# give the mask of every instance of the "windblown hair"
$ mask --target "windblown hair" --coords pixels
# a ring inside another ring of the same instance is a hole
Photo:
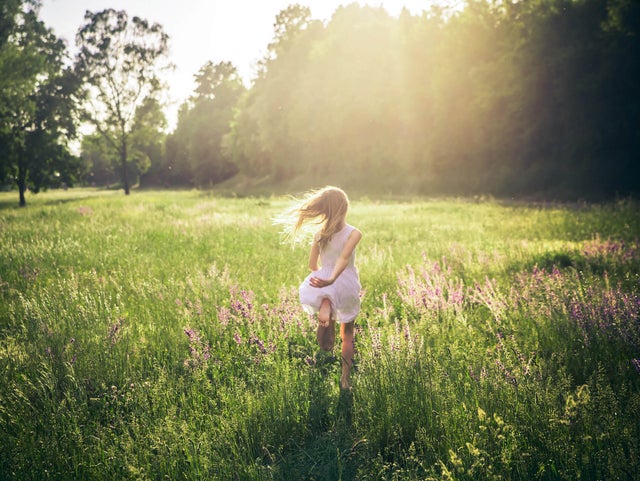
[[[289,221],[276,220],[285,226],[284,236],[294,243],[306,223],[314,223],[323,225],[316,235],[315,240],[323,250],[333,236],[339,231],[345,220],[349,205],[347,194],[342,189],[332,186],[327,186],[321,189],[308,192],[299,203],[300,204],[289,213]]]

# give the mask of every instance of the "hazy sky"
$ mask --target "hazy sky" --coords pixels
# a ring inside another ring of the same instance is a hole
[[[363,0],[356,2],[345,0],[141,0],[42,0],[41,17],[58,35],[66,40],[71,52],[75,52],[75,33],[84,22],[85,10],[97,11],[107,8],[124,9],[132,16],[136,15],[161,24],[170,38],[170,56],[176,70],[168,77],[170,89],[170,112],[175,112],[178,105],[190,95],[194,89],[193,76],[207,61],[231,61],[238,69],[248,87],[254,72],[255,62],[265,54],[267,45],[273,39],[273,25],[277,14],[289,5],[295,3],[310,6],[313,19],[329,19],[339,5],[354,3],[382,6],[393,15],[398,15],[404,4],[413,14],[427,9],[435,0]],[[169,113],[169,123],[175,121]]]

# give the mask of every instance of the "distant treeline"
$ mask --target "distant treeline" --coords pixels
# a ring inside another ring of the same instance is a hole
[[[252,87],[240,96],[236,77],[229,76],[230,89],[203,100],[201,91],[181,112],[176,131],[167,137],[165,157],[148,171],[149,182],[216,182],[240,171],[248,176],[269,176],[277,182],[300,176],[313,182],[340,182],[374,190],[408,189],[425,194],[434,193],[603,197],[636,193],[640,190],[640,3],[620,0],[530,0],[522,2],[469,1],[462,11],[433,10],[416,16],[405,11],[396,19],[382,9],[352,5],[338,9],[327,24],[312,19],[308,8],[293,5],[276,17],[275,36]]]
[[[373,192],[410,192],[420,194],[484,194],[554,198],[607,198],[640,193],[640,2],[629,0],[544,0],[502,1],[468,0],[462,8],[435,7],[418,15],[405,11],[395,18],[382,9],[354,4],[339,8],[328,22],[314,20],[308,7],[293,5],[279,13],[274,24],[274,36],[250,86],[245,86],[231,62],[207,62],[196,75],[196,91],[181,107],[174,132],[167,133],[161,103],[151,94],[137,105],[129,130],[123,129],[124,147],[114,149],[102,131],[83,137],[79,181],[101,185],[122,182],[122,168],[145,186],[210,186],[238,175],[245,179],[260,179],[268,185],[288,184],[311,186],[329,182]]]
[[[423,193],[490,193],[502,196],[538,194],[555,197],[623,195],[640,191],[640,2],[624,0],[569,0],[471,1],[458,13],[435,9],[417,16],[404,12],[396,19],[381,9],[353,5],[339,9],[326,25],[310,19],[308,10],[295,6],[277,18],[276,37],[253,88],[242,98],[227,143],[231,159],[244,173],[269,174],[280,180],[299,175],[325,177],[386,189],[410,188]]]

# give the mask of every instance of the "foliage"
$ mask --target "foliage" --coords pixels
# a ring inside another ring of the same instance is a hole
[[[128,174],[133,179],[137,179],[148,172],[150,176],[160,168],[164,159],[166,119],[160,103],[154,97],[147,97],[137,109],[129,137],[129,156],[131,160],[128,166]],[[84,181],[90,185],[112,185],[118,183],[121,160],[118,154],[110,145],[107,138],[98,133],[84,135],[81,148],[81,159],[85,170]]]
[[[402,201],[353,199],[349,220],[365,233],[356,255],[363,285],[363,310],[356,323],[356,366],[351,393],[339,392],[339,360],[317,348],[314,322],[299,309],[295,285],[304,277],[307,251],[282,245],[270,219],[289,205],[285,198],[224,199],[199,192],[143,192],[127,198],[109,191],[75,190],[38,195],[28,213],[9,206],[8,194],[0,194],[0,370],[0,470],[6,479],[282,479],[353,480],[478,479],[637,479],[640,475],[639,453],[640,375],[638,314],[640,307],[640,228],[637,203],[629,201],[605,204],[532,205],[447,199]]]
[[[470,0],[458,9],[434,8],[415,16],[404,10],[396,19],[383,9],[353,4],[338,9],[326,24],[311,19],[309,9],[291,5],[276,18],[275,36],[252,88],[240,107],[231,134],[234,158],[244,174],[256,177],[267,176],[279,183],[302,178],[310,185],[342,182],[379,191],[406,189],[424,193],[489,193],[502,196],[535,195],[554,198],[599,197],[637,193],[639,142],[638,127],[638,71],[640,67],[637,2],[610,0],[537,0],[525,2]]]
[[[170,183],[187,183],[199,186],[206,186],[218,183],[231,177],[237,173],[238,167],[231,162],[225,152],[223,142],[224,137],[229,131],[237,103],[245,89],[235,67],[229,62],[221,62],[214,64],[208,61],[195,76],[196,86],[194,94],[190,100],[181,106],[177,127],[167,140],[167,149],[165,162],[156,173],[157,180],[174,181]]]
[[[564,199],[599,199],[638,194],[639,112],[640,27],[637,2],[625,0],[469,0],[465,2],[441,2],[420,13],[391,16],[382,8],[352,4],[339,7],[327,22],[313,19],[310,8],[294,3],[275,17],[274,34],[247,90],[230,62],[207,62],[195,76],[196,90],[180,109],[176,129],[167,136],[160,98],[162,71],[166,66],[168,37],[160,25],[111,9],[88,14],[76,37],[80,50],[73,73],[64,66],[65,47],[37,17],[38,0],[7,0],[1,4],[0,35],[0,181],[17,183],[24,204],[24,191],[74,183],[82,170],[85,183],[114,184],[119,177],[127,194],[132,184],[210,186],[240,174],[228,187],[242,192],[256,185],[276,191],[303,190],[326,182],[375,193],[399,192]],[[83,160],[70,155],[67,146],[78,122],[77,96],[81,81],[86,95],[82,117],[97,128],[83,140]]]
[[[76,68],[82,77],[87,88],[88,103],[85,111],[86,117],[96,128],[97,132],[105,138],[107,146],[117,153],[120,164],[122,184],[126,194],[130,192],[131,180],[137,172],[144,172],[149,166],[147,153],[135,145],[135,135],[139,136],[144,129],[148,130],[145,136],[158,135],[158,124],[139,125],[149,107],[158,110],[155,97],[162,87],[159,74],[163,67],[160,63],[168,52],[168,37],[159,24],[154,24],[135,16],[130,19],[126,12],[106,9],[95,13],[87,11],[85,18],[86,23],[78,30],[77,43],[80,50],[76,60]]]
[[[28,188],[34,192],[47,187],[73,184],[79,167],[77,160],[68,150],[68,142],[75,134],[75,110],[79,85],[77,77],[64,65],[66,50],[62,40],[58,39],[38,18],[36,2],[13,1],[2,3],[2,22],[0,26],[0,111],[0,181],[9,180],[18,186],[21,207],[26,205],[25,193]]]

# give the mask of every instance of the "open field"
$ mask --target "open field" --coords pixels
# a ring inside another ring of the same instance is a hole
[[[15,480],[212,479],[219,480],[420,480],[431,479],[460,480],[639,480],[640,474],[640,206],[632,200],[599,205],[532,205],[450,199],[395,202],[353,198],[349,221],[365,233],[356,254],[363,286],[363,310],[357,321],[354,385],[351,393],[339,392],[339,342],[333,356],[320,353],[315,342],[314,323],[298,307],[295,288],[306,274],[307,248],[283,245],[270,219],[288,206],[285,198],[220,198],[204,192],[136,192],[126,198],[120,191],[73,190],[29,196],[27,209],[17,209],[16,193],[0,193],[0,479]]]

